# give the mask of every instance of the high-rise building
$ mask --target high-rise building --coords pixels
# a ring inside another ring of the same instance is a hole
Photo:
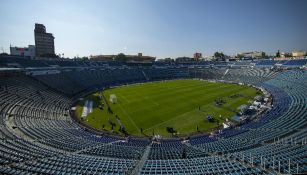
[[[36,22],[34,32],[35,37],[36,55],[36,56],[41,57],[51,57],[55,56],[54,39],[53,34],[51,33],[46,33],[46,29],[44,25],[42,24],[37,24]]]

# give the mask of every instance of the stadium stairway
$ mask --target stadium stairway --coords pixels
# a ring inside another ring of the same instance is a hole
[[[148,158],[150,152],[151,146],[151,144],[150,144],[148,145],[147,145],[142,157],[137,164],[133,170],[132,169],[130,173],[129,171],[128,174],[133,175],[135,175],[140,174],[142,167],[144,167],[145,162]]]
[[[261,172],[265,174],[276,174],[276,173],[273,169],[273,171],[270,169],[265,169],[265,167],[263,168],[259,166],[255,166],[252,161],[251,165],[250,163],[243,162],[245,161],[243,160],[242,162],[241,159],[233,159],[227,155],[221,154],[211,153],[206,151],[199,147],[194,147],[193,146],[188,143],[183,143],[186,144],[188,146],[203,152],[205,152],[211,156],[214,156],[222,158],[228,160],[229,162],[233,162],[238,164],[242,164],[244,166],[249,169],[257,169]]]

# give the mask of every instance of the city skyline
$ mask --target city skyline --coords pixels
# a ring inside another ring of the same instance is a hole
[[[181,0],[177,1],[171,0],[165,1],[135,0],[97,1],[93,0],[89,1],[40,1],[36,0],[28,1],[13,1],[0,0],[1,30],[0,46],[9,53],[9,45],[22,47],[34,44],[34,23],[41,23],[45,25],[48,32],[53,33],[55,40],[55,53],[64,53],[65,57],[84,56],[104,54],[116,54],[120,53],[131,54],[141,53],[159,58],[187,56],[191,57],[196,52],[200,52],[204,55],[213,55],[217,50],[229,55],[233,55],[240,52],[253,51],[263,51],[269,54],[273,54],[278,50],[289,52],[296,49],[301,50],[307,50],[307,15],[306,11],[307,1],[299,0],[287,0],[249,1],[237,0],[227,1],[223,0],[213,1],[201,1],[197,0],[187,1]]]

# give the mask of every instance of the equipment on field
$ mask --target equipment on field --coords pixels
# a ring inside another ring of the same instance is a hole
[[[111,94],[110,97],[110,102],[114,104],[117,103],[117,98],[115,94]]]
[[[213,122],[214,121],[214,117],[210,115],[209,116],[208,114],[207,119],[209,122]]]

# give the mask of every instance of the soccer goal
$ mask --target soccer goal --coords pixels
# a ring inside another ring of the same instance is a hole
[[[115,94],[111,94],[110,97],[110,102],[114,104],[117,103],[117,98]]]

